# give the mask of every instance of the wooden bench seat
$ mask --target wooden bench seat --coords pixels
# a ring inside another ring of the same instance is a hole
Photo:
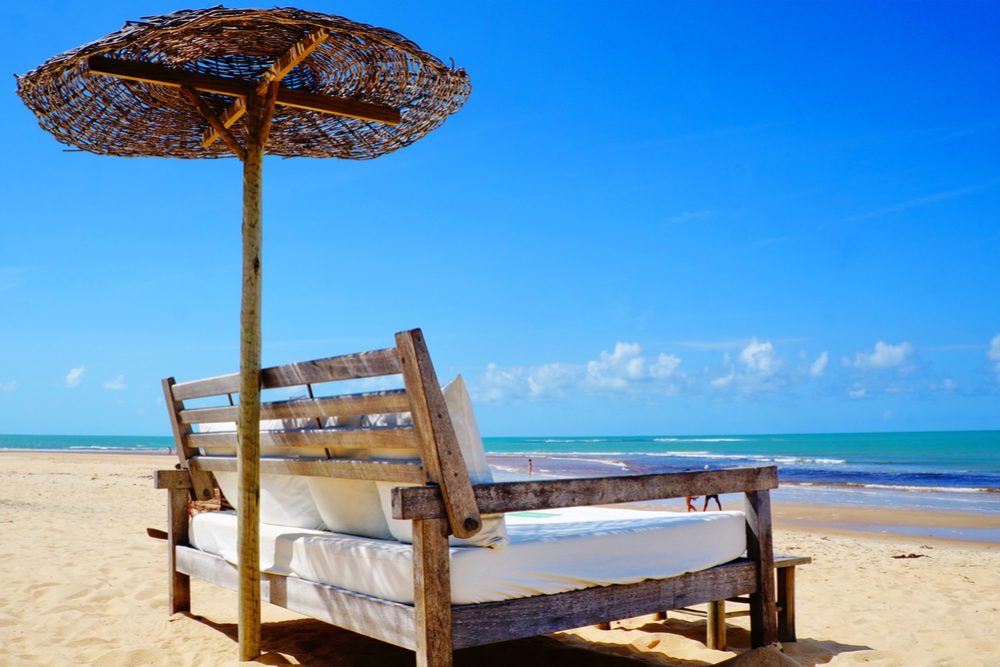
[[[286,396],[261,404],[262,419],[298,420],[263,432],[260,472],[292,479],[322,478],[410,483],[391,489],[391,520],[412,522],[414,604],[404,604],[294,577],[258,572],[263,600],[417,652],[417,665],[448,666],[454,650],[747,595],[754,647],[775,642],[777,631],[769,491],[777,486],[777,468],[768,467],[667,474],[473,484],[420,330],[398,333],[394,348],[262,369],[262,389],[282,389]],[[449,535],[473,540],[489,516],[507,513],[737,492],[745,494],[747,556],[708,569],[679,576],[484,603],[455,605],[451,604]],[[223,558],[196,549],[189,544],[188,500],[209,498],[218,486],[214,475],[235,470],[236,435],[196,432],[194,425],[235,419],[238,376],[230,375],[177,384],[171,377],[163,382],[181,469],[156,472],[155,487],[168,490],[168,564],[171,613],[190,609],[190,576],[236,590],[239,581],[234,566]],[[345,380],[401,375],[402,389],[320,397],[314,387]],[[343,426],[362,415],[410,412],[412,424],[387,428]],[[217,406],[189,405],[211,398],[222,400]]]

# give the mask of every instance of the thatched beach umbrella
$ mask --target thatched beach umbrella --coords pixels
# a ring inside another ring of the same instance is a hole
[[[450,68],[397,33],[328,15],[292,9],[244,10],[218,8],[183,11],[130,23],[104,38],[52,58],[17,80],[17,93],[38,118],[42,127],[64,143],[101,155],[194,158],[239,157],[243,163],[243,274],[240,359],[241,382],[238,425],[240,594],[239,637],[241,659],[250,660],[259,655],[260,610],[258,532],[259,458],[261,176],[263,155],[372,159],[408,145],[442,124],[447,117],[462,107],[471,90],[464,70]],[[194,479],[197,495],[210,493],[205,479]]]

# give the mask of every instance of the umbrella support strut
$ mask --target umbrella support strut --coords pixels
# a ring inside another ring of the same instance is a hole
[[[259,555],[259,458],[261,335],[261,307],[262,171],[264,150],[269,132],[278,86],[275,82],[264,94],[247,96],[247,142],[243,167],[243,272],[240,329],[240,395],[238,417],[238,466],[239,488],[238,527],[239,583],[238,639],[240,660],[251,661],[260,656],[260,635],[261,613]]]

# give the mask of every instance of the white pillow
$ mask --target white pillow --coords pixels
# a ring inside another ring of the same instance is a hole
[[[260,479],[260,522],[298,528],[323,529],[323,521],[310,492],[306,478],[289,475],[261,474]],[[214,472],[215,477],[221,491],[232,506],[238,510],[239,497],[238,490],[238,474],[234,472]],[[199,433],[221,432],[235,432],[235,422],[220,422],[199,425]],[[284,425],[281,420],[261,420],[261,431],[282,429]],[[275,448],[262,448],[261,456],[278,454]],[[234,449],[229,455],[235,455]]]
[[[330,531],[387,540],[393,539],[381,507],[378,490],[375,481],[324,477],[307,477],[308,488],[325,529]]]
[[[471,400],[464,384],[463,378],[459,375],[442,390],[462,455],[472,483],[489,483],[493,481],[472,407]],[[474,536],[466,539],[450,537],[451,546],[469,546],[492,547],[505,546],[509,541],[503,514],[482,515],[482,530]],[[399,542],[412,543],[412,522],[408,520],[397,520],[392,517],[391,492],[394,487],[416,485],[396,482],[378,481],[377,485],[383,513],[390,532]],[[380,451],[378,456],[387,458],[398,457],[398,453],[391,450],[384,453]]]

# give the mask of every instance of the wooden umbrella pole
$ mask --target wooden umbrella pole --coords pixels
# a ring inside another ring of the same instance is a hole
[[[247,102],[247,142],[243,167],[243,245],[240,356],[240,395],[238,417],[238,470],[239,484],[238,533],[239,569],[239,614],[238,637],[240,660],[252,661],[260,655],[260,634],[261,612],[259,556],[259,457],[260,413],[262,185],[262,171],[264,150],[269,132],[277,89],[276,84],[267,89],[263,95],[249,95]]]

